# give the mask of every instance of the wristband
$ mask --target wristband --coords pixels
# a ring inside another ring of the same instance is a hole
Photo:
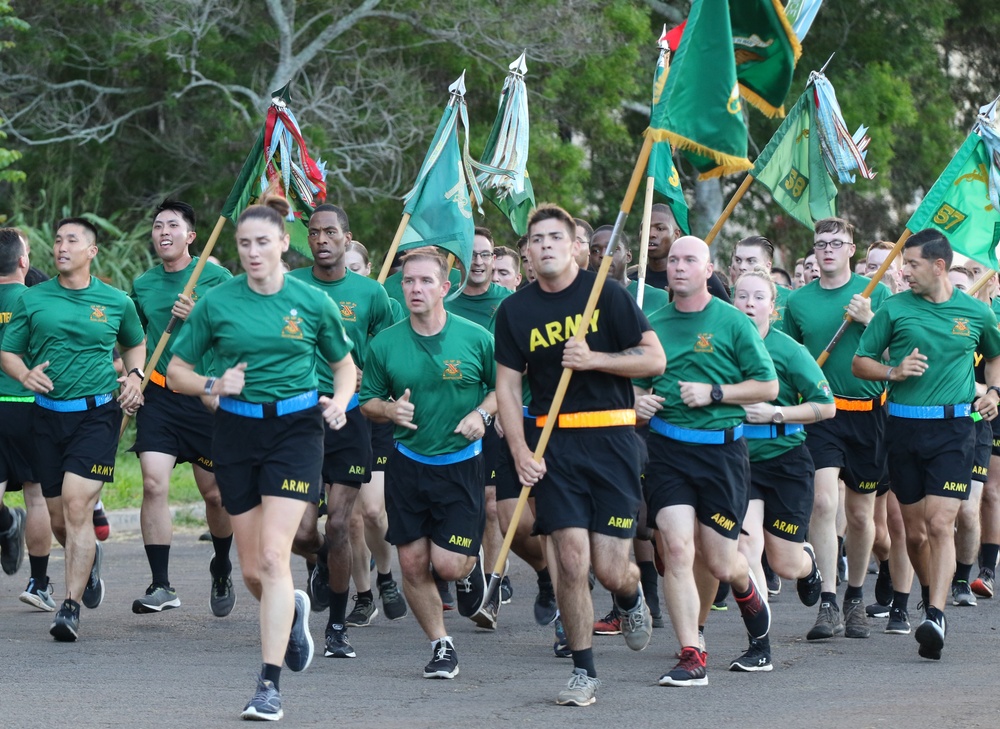
[[[893,372],[895,368],[894,367],[890,367],[886,373],[885,381],[891,381],[891,377]]]
[[[214,377],[208,377],[205,383],[204,389],[205,395],[213,395],[213,389],[218,379]]]
[[[987,395],[990,391],[994,391],[998,393],[998,398],[1000,398],[1000,386],[992,385],[994,386],[991,386],[987,387]]]

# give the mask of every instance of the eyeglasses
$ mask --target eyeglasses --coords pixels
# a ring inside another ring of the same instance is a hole
[[[480,259],[478,260],[486,261],[494,258],[494,253],[491,251],[476,252],[474,251],[471,256],[473,260]]]
[[[816,241],[813,248],[818,251],[826,248],[839,249],[846,245],[851,244],[851,241],[837,240],[832,240],[828,241]]]

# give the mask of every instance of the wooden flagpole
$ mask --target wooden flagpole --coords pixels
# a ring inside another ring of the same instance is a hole
[[[753,175],[748,173],[741,184],[728,203],[726,207],[705,238],[705,243],[710,245],[732,213],[738,203],[744,195],[754,179]]]
[[[983,275],[967,292],[969,295],[974,296],[996,275],[997,271],[988,268]]]

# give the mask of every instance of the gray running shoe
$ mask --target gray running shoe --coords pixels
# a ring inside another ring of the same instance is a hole
[[[366,627],[370,625],[379,612],[372,597],[363,597],[354,595],[355,605],[351,612],[346,619],[346,627]]]
[[[386,618],[393,621],[403,619],[408,613],[408,609],[406,601],[397,584],[393,579],[378,586],[383,612]]]
[[[25,547],[24,534],[25,530],[26,512],[20,508],[9,509],[12,519],[12,523],[9,529],[0,535],[0,567],[7,575],[13,575],[19,570],[23,562]]]
[[[63,602],[55,616],[50,628],[50,633],[58,642],[75,642],[78,637],[80,614],[80,605],[68,599]]]
[[[501,601],[501,591],[498,586],[493,592],[493,594],[489,601],[483,602],[481,606],[470,618],[478,627],[489,630],[495,630],[496,628]],[[459,592],[459,597],[461,600],[461,592]],[[460,613],[461,611],[461,601],[460,603]]]
[[[587,706],[596,702],[596,692],[602,683],[598,679],[590,677],[584,669],[575,667],[566,688],[557,695],[556,704],[564,706]]]
[[[105,588],[104,582],[101,578],[101,570],[103,554],[103,548],[101,544],[97,542],[92,570],[81,600],[82,604],[89,609],[95,609],[100,606],[104,598]]]
[[[822,602],[819,609],[817,619],[813,627],[807,634],[806,638],[810,641],[828,639],[844,632],[845,626],[839,608],[834,604],[827,602]]]
[[[237,598],[231,577],[231,571],[223,576],[216,577],[213,572],[214,560],[214,555],[210,562],[211,587],[210,596],[210,607],[213,614],[217,617],[224,617],[230,614],[235,606]]]
[[[424,667],[423,677],[430,679],[438,678],[445,679],[453,679],[459,672],[457,653],[451,640],[442,638],[437,641],[433,648],[434,652],[431,661]]]
[[[977,602],[976,597],[967,581],[955,581],[952,585],[953,606],[976,606]]]
[[[295,613],[285,656],[285,664],[292,672],[300,672],[305,670],[311,662],[314,652],[314,645],[309,629],[310,599],[303,590],[295,590]]]
[[[256,691],[241,713],[241,718],[246,720],[267,721],[277,721],[283,717],[283,711],[281,707],[281,695],[275,687],[273,682],[265,680],[258,676]]]
[[[56,605],[52,597],[53,587],[46,577],[46,585],[45,589],[39,588],[34,578],[30,578],[25,591],[21,594],[19,599],[23,602],[44,611],[51,612],[55,611]]]
[[[645,600],[641,584],[638,584],[638,599],[636,604],[630,609],[623,608],[615,603],[621,618],[620,626],[622,634],[628,647],[634,651],[640,651],[646,648],[650,642],[653,628],[651,615]]]
[[[891,634],[908,635],[911,631],[911,627],[908,618],[907,611],[894,607],[890,609],[888,621],[884,633]]]
[[[978,596],[986,598],[992,598],[994,594],[995,571],[987,567],[983,567],[978,576],[970,585],[971,589]]]
[[[181,602],[174,587],[154,584],[149,585],[144,595],[133,602],[132,607],[132,613],[139,614],[156,613],[181,606]]]
[[[850,638],[866,638],[870,637],[870,626],[863,601],[860,597],[854,599],[845,601],[844,608],[845,637]]]
[[[747,651],[741,656],[733,661],[730,666],[730,671],[745,672],[769,672],[773,670],[770,650],[768,641],[751,640]]]

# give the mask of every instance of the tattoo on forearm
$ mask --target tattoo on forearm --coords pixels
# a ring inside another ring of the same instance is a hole
[[[813,412],[814,418],[814,422],[817,422],[821,420],[821,411],[815,403],[810,402],[806,404],[808,404]]]
[[[630,348],[626,349],[620,352],[616,352],[608,353],[608,356],[612,357],[631,356],[641,355],[644,354],[644,347],[640,346]]]

